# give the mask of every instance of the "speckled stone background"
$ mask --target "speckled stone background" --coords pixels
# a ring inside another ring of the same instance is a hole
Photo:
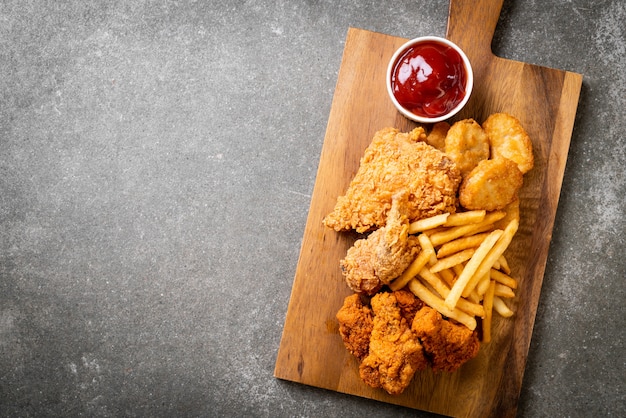
[[[0,2],[0,417],[76,416],[154,416],[301,417],[425,416],[429,414],[277,380],[272,375],[347,29],[351,26],[404,37],[446,33],[447,1],[185,1],[7,0]],[[499,56],[584,74],[584,80],[519,408],[520,417],[626,416],[624,329],[626,226],[624,219],[626,154],[626,2],[590,0],[505,1],[493,46]]]

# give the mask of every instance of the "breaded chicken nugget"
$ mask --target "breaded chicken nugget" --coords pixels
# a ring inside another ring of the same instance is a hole
[[[480,161],[488,159],[490,155],[490,143],[487,135],[479,124],[474,119],[467,119],[456,122],[452,125],[448,131],[445,140],[445,152],[457,165],[461,172],[462,177],[465,177]]]
[[[461,184],[459,197],[461,205],[465,208],[471,210],[477,210],[482,209],[490,211],[502,209],[517,199],[518,191],[521,187],[523,182],[523,176],[516,163],[506,158],[498,158],[480,161],[476,167],[471,171]]]
[[[440,151],[445,152],[445,140],[447,133],[450,128],[450,124],[444,121],[434,124],[431,130],[427,135],[426,140],[427,143]]]
[[[533,168],[534,162],[532,143],[527,133],[522,126],[518,119],[506,113],[494,113],[488,117],[483,124],[483,129],[488,135],[491,146],[491,158],[505,157],[517,163],[519,169],[524,174]]]

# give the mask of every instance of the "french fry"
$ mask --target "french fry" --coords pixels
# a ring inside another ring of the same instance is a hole
[[[491,280],[490,274],[488,273],[487,273],[480,279],[478,284],[476,287],[476,291],[480,296],[484,296],[487,290]]]
[[[461,298],[457,303],[457,308],[465,313],[479,317],[484,318],[485,313],[484,306],[478,302],[474,302]]]
[[[450,289],[437,274],[432,272],[430,269],[425,267],[418,274],[419,278],[420,277],[433,288],[433,290],[437,292],[442,298],[446,297],[450,290]]]
[[[450,309],[454,308],[458,300],[466,290],[466,286],[475,274],[479,266],[503,233],[503,230],[495,230],[482,242],[459,276],[445,301],[445,305]],[[465,296],[469,295],[473,289],[470,289]]]
[[[499,259],[510,243],[518,228],[518,220],[512,220],[506,227],[496,243],[489,251],[489,253],[485,256],[477,270],[462,294],[465,298],[474,289],[478,282],[478,280],[490,271],[494,263]]]
[[[450,293],[450,289],[439,276],[427,268],[423,268],[419,273],[419,276],[427,283],[444,299]],[[479,316],[482,318],[485,314],[485,310],[482,305],[463,299],[459,299],[456,306],[460,310],[470,315]]]
[[[493,223],[482,223],[478,224],[473,224],[477,226],[469,233],[463,236],[465,236],[466,237],[485,232],[490,232],[496,229],[497,229]]]
[[[502,211],[493,211],[486,214],[484,220],[480,223],[483,224],[493,224],[498,221],[502,219],[506,216],[506,212]]]
[[[449,228],[443,226],[439,226],[432,229],[426,230],[420,233],[430,237],[435,234],[438,233],[448,230]]]
[[[468,260],[472,257],[476,249],[470,248],[451,255],[447,257],[439,259],[436,263],[431,266],[430,268],[432,272],[438,272],[442,270],[451,268],[456,265],[460,264]]]
[[[471,224],[448,228],[439,232],[436,232],[430,235],[431,243],[436,247],[466,235],[475,233],[479,229],[483,226],[481,222],[477,224]]]
[[[437,253],[437,257],[440,258],[450,255],[469,248],[477,248],[480,244],[489,234],[488,232],[481,233],[459,238],[445,243],[438,248]]]
[[[470,315],[458,309],[450,309],[445,306],[444,300],[440,298],[427,289],[424,285],[417,280],[414,279],[409,282],[408,286],[412,293],[429,306],[445,316],[453,319],[464,325],[471,330],[475,329],[477,324],[476,319]]]
[[[438,272],[439,275],[450,288],[453,284],[456,276],[455,276],[454,272],[450,269],[445,269]]]
[[[488,273],[492,276],[490,277],[495,280],[495,281],[513,289],[517,289],[517,280],[508,275],[503,273],[499,270],[493,269]]]
[[[505,216],[505,212],[499,211],[495,211],[487,214],[482,222],[464,225],[448,228],[443,231],[431,234],[430,239],[434,246],[437,247],[445,243],[464,236],[472,235],[479,232],[482,232],[493,229],[492,224]]]
[[[435,228],[444,225],[447,219],[451,215],[448,213],[442,213],[444,214],[436,215],[431,217],[418,220],[414,222],[409,225],[409,234],[414,234]]]
[[[503,255],[501,255],[498,260],[500,267],[498,270],[500,270],[507,274],[511,275],[511,271],[507,260],[505,256]]]
[[[482,299],[482,298],[478,293],[474,291],[466,298],[469,301],[476,304],[481,303]],[[464,299],[460,297],[459,301]]]
[[[447,219],[443,225],[448,227],[464,225],[469,224],[482,222],[486,215],[486,210],[472,210],[470,211],[462,212],[458,212],[450,215]]]
[[[456,276],[456,277],[460,276],[465,266],[463,265],[456,265],[452,267],[452,269],[453,271]]]
[[[431,255],[428,250],[422,250],[415,259],[403,273],[397,278],[389,284],[390,290],[395,291],[401,289],[407,285],[408,282],[418,274],[420,270],[426,266],[430,259]]]
[[[510,317],[514,314],[513,312],[505,303],[500,297],[496,296],[494,296],[493,303],[493,309],[501,316],[506,318]]]
[[[425,234],[422,234],[418,235],[418,240],[423,251],[427,251],[430,256],[429,259],[428,264],[431,265],[436,263],[437,261],[435,250],[429,237]]]
[[[483,301],[483,306],[485,310],[485,314],[482,325],[483,337],[483,343],[489,343],[491,340],[491,330],[493,313],[495,286],[495,281],[490,281],[488,289],[485,295],[485,299]]]
[[[507,286],[503,285],[499,283],[496,283],[495,291],[495,295],[504,298],[514,298],[515,294],[511,288]]]

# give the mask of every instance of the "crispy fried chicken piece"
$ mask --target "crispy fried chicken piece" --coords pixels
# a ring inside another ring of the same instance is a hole
[[[393,292],[396,298],[397,304],[401,311],[401,315],[406,319],[408,324],[412,324],[413,321],[416,314],[421,308],[425,306],[424,303],[411,292],[407,290],[399,290]]]
[[[373,329],[371,334],[369,352],[360,365],[360,376],[364,382],[375,388],[381,387],[389,393],[393,395],[402,393],[410,383],[416,371],[425,369],[428,365],[419,341],[411,330],[410,325],[401,313],[401,309],[398,305],[396,296],[392,293],[378,293],[371,300],[372,309],[374,314]]]
[[[489,138],[491,149],[492,158],[507,158],[513,161],[517,164],[520,171],[524,174],[532,169],[534,165],[534,161],[532,141],[518,119],[506,113],[496,113],[489,116],[482,125]]]
[[[372,233],[379,237],[374,246],[376,254],[376,263],[375,270],[379,278],[384,284],[388,284],[394,279],[401,275],[402,273],[414,259],[420,249],[419,242],[416,237],[408,234],[409,228],[408,218],[404,215],[408,202],[405,195],[394,200],[391,209],[388,215],[386,225],[382,228]]]
[[[445,142],[445,152],[457,165],[461,173],[461,176],[465,178],[480,161],[488,159],[490,155],[490,144],[488,135],[484,132],[483,128],[473,119],[464,119],[456,122],[451,126],[446,135]]]
[[[503,157],[481,161],[464,179],[460,188],[459,195],[460,202],[463,207],[470,210],[483,209],[490,211],[503,209],[518,198],[518,192],[523,184],[523,175],[515,162]]]
[[[431,130],[428,134],[426,140],[427,143],[440,151],[445,152],[445,141],[447,133],[451,126],[447,121],[443,121],[434,124]]]
[[[443,318],[437,311],[425,305],[416,315],[412,324],[412,330],[419,339],[434,371],[441,371],[452,372],[456,370],[463,364],[477,355],[480,345],[476,331],[469,330],[466,326],[456,324]]]
[[[454,212],[457,205],[456,195],[461,180],[460,173],[455,163],[442,152],[427,144],[425,130],[419,127],[408,133],[402,133],[396,128],[386,128],[377,132],[361,159],[359,168],[348,188],[345,195],[339,197],[333,210],[324,219],[323,224],[338,231],[355,229],[359,234],[385,226],[388,212],[392,205],[392,196],[404,191],[409,194],[407,215],[410,222],[445,212]]]
[[[359,294],[352,294],[344,299],[344,304],[337,313],[336,317],[339,323],[339,331],[345,346],[348,351],[360,360],[363,360],[368,353],[369,349],[370,337],[373,327],[373,315],[370,307],[364,304]]]
[[[336,315],[339,325],[339,331],[346,348],[351,354],[361,360],[368,354],[369,350],[370,337],[373,327],[373,313],[368,303],[370,302],[365,303],[363,296],[356,294],[352,294],[344,299],[344,303]],[[410,292],[405,290],[393,291],[401,315],[407,322],[407,324],[411,324],[415,315],[424,305],[422,301],[416,297]]]
[[[417,238],[408,234],[409,225],[407,217],[403,214],[408,203],[408,194],[395,197],[385,226],[373,232],[366,238],[358,240],[348,251],[345,258],[340,261],[340,267],[348,285],[355,292],[372,295],[378,291],[384,284],[388,284],[402,273],[414,259],[420,248]]]

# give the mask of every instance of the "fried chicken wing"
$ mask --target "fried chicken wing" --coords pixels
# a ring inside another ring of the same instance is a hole
[[[416,371],[424,369],[429,365],[423,353],[422,347],[412,331],[409,322],[402,316],[401,309],[398,305],[396,296],[392,293],[378,293],[372,298],[371,303],[374,315],[373,328],[370,340],[369,353],[362,361],[359,369],[362,380],[369,385],[376,388],[381,387],[389,393],[393,395],[402,393],[410,383]]]
[[[411,292],[407,290],[398,290],[393,292],[394,296],[395,294],[397,304],[400,309],[402,316],[407,320],[408,324],[412,324],[413,321],[416,314],[425,304]]]
[[[363,303],[359,294],[352,294],[344,299],[343,305],[337,313],[336,317],[339,324],[339,331],[345,346],[348,351],[360,360],[367,356],[369,349],[370,337],[373,327],[373,315],[370,307]]]
[[[518,119],[506,113],[496,113],[489,116],[483,124],[483,128],[488,135],[491,146],[492,159],[502,157],[507,158],[515,162],[522,173],[524,174],[532,169],[534,165],[534,160],[532,144],[530,138]]]
[[[424,142],[427,138],[424,129],[419,127],[408,133],[402,133],[396,128],[386,128],[377,132],[361,159],[359,168],[344,195],[339,197],[333,210],[324,219],[323,224],[338,231],[355,229],[359,233],[374,230],[385,225],[388,213],[392,204],[392,196],[405,191],[409,195],[407,216],[410,222],[445,212],[454,212],[458,203],[456,197],[461,178],[455,163],[443,153]]]
[[[484,209],[489,211],[502,209],[517,199],[518,192],[523,183],[523,176],[516,163],[506,158],[499,158],[481,161],[468,175],[464,180],[460,188],[459,195],[460,202],[463,207],[470,210],[479,209]]]
[[[384,284],[388,284],[402,273],[413,260],[419,251],[419,244],[417,238],[408,234],[409,225],[408,218],[402,213],[406,210],[408,194],[393,198],[392,207],[387,218],[387,222],[385,226],[371,233],[367,238],[359,239],[348,251],[345,258],[340,261],[340,267],[349,287],[356,292],[372,295],[378,291]]]
[[[456,370],[463,364],[477,355],[480,347],[480,343],[476,332],[470,330],[465,326],[456,324],[445,319],[435,310],[426,306],[416,313],[411,329],[420,340],[433,371],[441,371],[452,372]]]

